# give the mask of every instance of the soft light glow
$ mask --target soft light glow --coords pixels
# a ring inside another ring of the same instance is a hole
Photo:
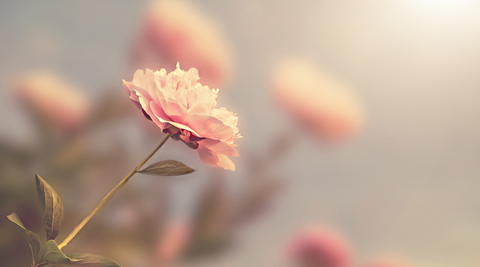
[[[416,7],[420,9],[427,14],[435,14],[443,16],[460,15],[467,13],[471,10],[475,3],[471,0],[411,0],[412,4]]]
[[[428,5],[429,5],[433,8],[442,9],[442,8],[451,10],[457,8],[470,4],[469,2],[472,2],[469,0],[421,0],[418,2],[423,2]]]

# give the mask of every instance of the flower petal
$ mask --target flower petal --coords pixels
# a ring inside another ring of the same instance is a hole
[[[145,75],[143,71],[143,70],[138,69],[134,74],[134,77],[132,81],[133,84],[138,87],[145,88]]]
[[[172,120],[156,103],[152,103],[150,107],[151,107],[153,115],[162,123],[168,123],[180,129],[183,129],[189,131],[198,136],[201,136],[191,128],[183,124],[172,121]]]
[[[238,152],[230,145],[224,142],[217,140],[206,139],[199,141],[199,145],[200,144],[210,150],[220,154],[237,157],[239,156]]]
[[[165,123],[161,122],[158,118],[158,115],[157,115],[153,112],[151,108],[151,104],[155,102],[150,101],[149,99],[141,94],[140,93],[139,101],[142,108],[143,112],[147,114],[153,122],[163,130],[165,127]]]
[[[124,80],[123,79],[123,84],[131,100],[138,103],[138,97],[135,90],[136,86],[133,84]]]
[[[200,141],[199,143],[198,152],[201,160],[205,164],[212,166],[234,171],[236,168],[234,163],[226,156],[222,154],[219,154],[215,152],[200,144]]]
[[[230,139],[234,134],[232,128],[226,125],[218,119],[209,115],[190,114],[186,114],[183,116],[176,116],[170,117],[175,121],[180,122],[185,125],[189,126],[190,128],[195,130],[198,134],[198,136],[215,140],[220,140],[224,141]]]

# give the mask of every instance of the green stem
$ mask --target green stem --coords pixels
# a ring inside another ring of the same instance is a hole
[[[114,188],[99,202],[91,213],[77,225],[67,237],[60,243],[59,248],[61,249],[67,245],[85,225],[106,203],[115,193],[119,189],[137,172],[138,172],[143,165],[163,146],[170,136],[171,135],[167,133],[165,137],[159,145],[139,164],[131,171],[127,175],[118,185]]]

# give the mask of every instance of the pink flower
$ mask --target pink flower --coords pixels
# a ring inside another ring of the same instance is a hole
[[[347,267],[351,266],[352,258],[351,251],[349,245],[341,235],[335,231],[329,228],[318,226],[314,226],[304,230],[298,234],[290,241],[287,252],[292,262],[299,266],[318,267]]]
[[[143,112],[146,117],[154,122],[165,132],[172,134],[172,138],[183,141],[190,147],[198,150],[200,158],[205,164],[235,171],[235,164],[226,156],[239,156],[233,143],[240,136],[238,132],[236,115],[225,108],[215,108],[218,91],[202,85],[198,82],[199,78],[197,70],[193,68],[183,72],[177,63],[177,70],[167,74],[166,70],[154,71],[147,69],[145,73],[141,70],[136,71],[132,82],[122,81],[131,99]]]
[[[300,60],[284,60],[277,65],[273,72],[271,83],[271,90],[274,97],[278,104],[288,112],[298,121],[308,128],[322,140],[329,141],[337,141],[345,139],[352,136],[357,133],[361,126],[363,121],[362,110],[356,97],[350,89],[326,73]]]
[[[25,74],[18,77],[14,82],[14,87],[21,99],[29,105],[36,112],[38,112],[53,125],[66,131],[71,131],[76,130],[83,125],[87,118],[88,104],[86,99],[76,87],[64,80],[56,74],[52,72],[45,71],[43,72],[34,72]]]
[[[231,52],[216,23],[187,1],[177,0],[159,0],[151,2],[147,9],[142,30],[135,46],[137,64],[144,64],[140,68],[150,67],[158,69],[154,62],[161,62],[162,66],[168,65],[173,68],[176,62],[181,62],[187,69],[193,67],[197,68],[202,78],[201,82],[212,87],[222,86],[230,77],[232,66],[232,57]],[[155,57],[155,61],[150,60]]]
[[[167,226],[162,235],[157,246],[155,255],[157,260],[162,263],[168,263],[173,261],[180,256],[190,237],[190,227],[186,224],[182,222],[170,222]]]

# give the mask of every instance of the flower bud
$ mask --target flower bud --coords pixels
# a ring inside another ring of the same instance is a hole
[[[275,67],[272,75],[271,86],[271,91],[273,96],[277,103],[299,123],[308,129],[323,141],[340,141],[351,137],[357,133],[361,127],[363,122],[363,113],[358,100],[349,87],[343,84],[326,72],[316,68],[304,61],[298,60],[285,60],[278,63]]]
[[[323,226],[314,226],[305,229],[293,238],[288,245],[288,255],[290,259],[296,266],[307,267],[350,267],[352,260],[351,250],[349,245],[345,239],[340,234],[334,230]]]
[[[38,113],[49,122],[56,127],[68,132],[76,130],[82,126],[86,122],[88,109],[88,104],[85,97],[78,88],[66,81],[56,74],[52,72],[47,72],[35,72],[23,74],[14,80],[14,88],[22,101],[26,103],[33,111]]]
[[[214,87],[223,86],[230,78],[232,71],[232,55],[230,48],[221,32],[218,24],[188,1],[180,0],[158,0],[150,2],[147,8],[142,28],[134,48],[136,65],[140,68],[160,69],[160,67],[170,66],[167,70],[172,70],[176,62],[182,62],[183,67],[192,68],[197,68],[202,78],[202,83]]]

